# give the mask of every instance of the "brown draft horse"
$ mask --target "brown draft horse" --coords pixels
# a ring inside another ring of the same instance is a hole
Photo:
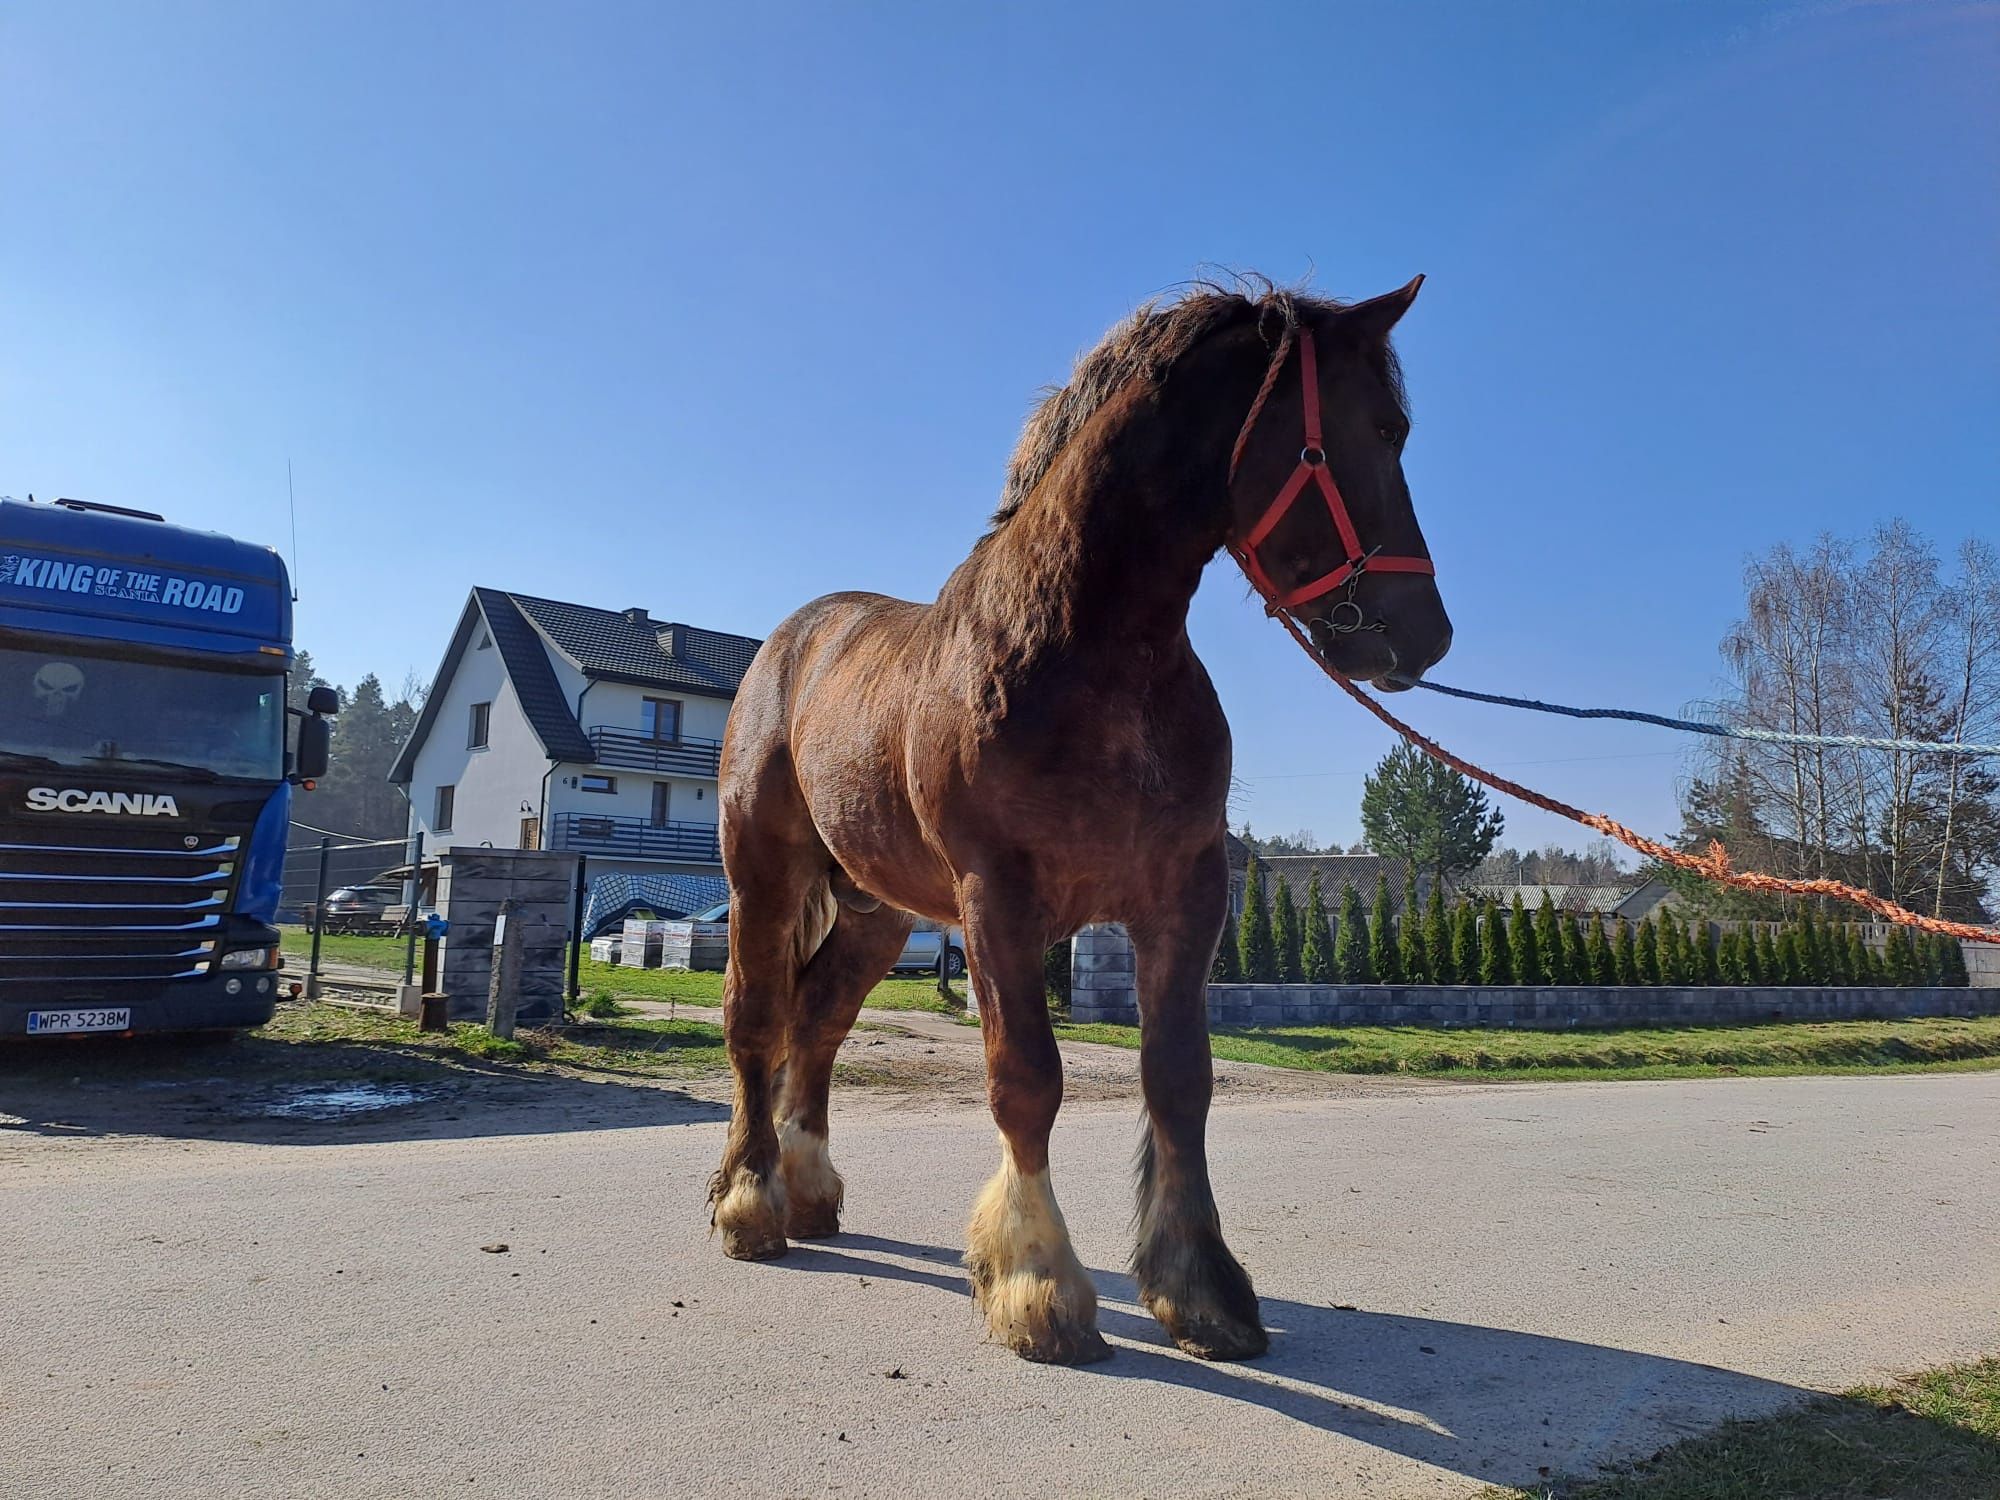
[[[1205,988],[1228,904],[1224,809],[1232,759],[1228,726],[1185,624],[1205,563],[1228,545],[1277,608],[1287,606],[1337,671],[1391,688],[1442,658],[1451,634],[1399,462],[1409,424],[1388,333],[1414,300],[1421,278],[1398,291],[1351,306],[1261,286],[1255,296],[1209,287],[1142,311],[1113,331],[1028,421],[993,525],[929,605],[849,592],[808,603],[772,633],[743,681],[729,720],[721,764],[721,838],[732,899],[724,1025],[736,1086],[731,1129],[709,1196],[728,1256],[780,1256],[789,1241],[836,1233],[844,1186],[828,1155],[828,1090],[837,1048],[903,946],[913,913],[961,924],[982,1014],[990,1103],[1002,1140],[1001,1165],[973,1207],[965,1265],[993,1337],[1027,1359],[1075,1363],[1105,1356],[1093,1286],[1073,1250],[1051,1187],[1047,1146],[1063,1093],[1061,1062],[1044,999],[1043,952],[1087,922],[1122,921],[1136,944],[1146,1125],[1140,1156],[1134,1274],[1143,1300],[1185,1351],[1213,1359],[1254,1357],[1268,1346],[1250,1279],[1224,1242],[1206,1171],[1205,1129],[1212,1088]]]

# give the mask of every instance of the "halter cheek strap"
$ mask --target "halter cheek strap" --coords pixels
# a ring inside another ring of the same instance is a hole
[[[1266,598],[1268,614],[1295,607],[1359,579],[1365,571],[1435,575],[1431,559],[1414,556],[1387,556],[1365,549],[1328,466],[1321,425],[1315,346],[1311,329],[1300,329],[1298,337],[1302,386],[1305,443],[1296,468],[1241,543],[1230,542],[1230,550],[1255,588]],[[1319,488],[1347,559],[1327,573],[1287,591],[1280,588],[1264,568],[1257,553],[1310,484]],[[1275,377],[1289,354],[1288,341],[1280,344],[1264,386],[1246,418],[1232,452],[1229,479],[1233,485],[1236,469]]]

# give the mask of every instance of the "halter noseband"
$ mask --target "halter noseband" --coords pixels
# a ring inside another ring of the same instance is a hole
[[[1253,586],[1266,598],[1269,615],[1296,607],[1346,584],[1351,588],[1365,572],[1393,572],[1434,575],[1434,566],[1428,558],[1413,556],[1383,556],[1376,550],[1364,549],[1344,501],[1328,467],[1321,427],[1315,344],[1309,327],[1297,329],[1302,381],[1305,444],[1296,468],[1242,543],[1228,546]],[[1288,591],[1282,591],[1262,566],[1256,551],[1280,523],[1311,481],[1318,486],[1346,554],[1346,560],[1332,571]],[[1292,330],[1287,330],[1233,447],[1228,476],[1231,486],[1244,450],[1282,366],[1288,357]],[[1353,612],[1352,622],[1333,617],[1326,622],[1337,634],[1362,629],[1360,610],[1349,597],[1333,606],[1336,616],[1343,607]]]

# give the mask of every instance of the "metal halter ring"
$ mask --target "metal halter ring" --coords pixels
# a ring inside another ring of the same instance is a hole
[[[1365,615],[1358,603],[1352,597],[1345,597],[1336,601],[1317,623],[1324,624],[1331,634],[1340,635],[1361,632],[1368,628]],[[1373,628],[1380,629],[1379,623]]]
[[[1309,445],[1301,450],[1300,457],[1300,462],[1311,468],[1316,468],[1324,466],[1326,462],[1326,455],[1323,449],[1318,447]]]

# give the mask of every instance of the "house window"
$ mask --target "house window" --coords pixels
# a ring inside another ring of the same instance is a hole
[[[677,742],[680,737],[681,715],[682,705],[680,701],[648,697],[642,700],[642,732],[648,739],[664,742]]]
[[[650,823],[654,828],[664,828],[671,820],[671,782],[654,782],[652,788]]]
[[[477,645],[476,650],[482,650],[491,649],[493,644],[490,634],[483,634]]]
[[[491,702],[481,702],[471,705],[469,729],[468,748],[486,748],[489,742]]]
[[[436,790],[436,796],[433,823],[433,832],[447,832],[451,830],[454,812],[455,792],[455,785],[441,785]]]
[[[586,775],[578,777],[578,789],[583,792],[602,794],[615,794],[617,790],[616,777],[604,775]]]

